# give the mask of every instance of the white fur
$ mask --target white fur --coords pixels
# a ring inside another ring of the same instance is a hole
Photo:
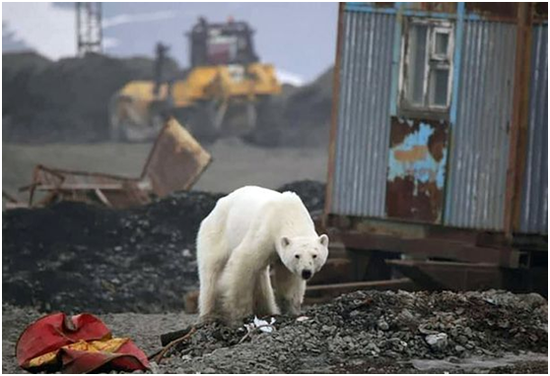
[[[304,270],[311,271],[311,275],[320,270],[328,256],[328,238],[325,234],[320,237],[315,231],[313,222],[307,210],[298,196],[291,192],[281,193],[260,187],[248,186],[236,190],[218,201],[212,212],[202,221],[197,238],[197,256],[200,282],[199,311],[201,321],[219,318],[229,323],[234,323],[250,314],[265,315],[283,313],[298,314],[305,293],[306,281],[303,277]],[[269,273],[269,265],[272,265],[274,274],[272,282]]]

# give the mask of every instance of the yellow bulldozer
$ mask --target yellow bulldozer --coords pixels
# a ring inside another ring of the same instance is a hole
[[[154,81],[131,81],[113,96],[110,106],[110,129],[111,139],[118,141],[132,141],[136,142],[154,139],[162,127],[167,117],[173,116],[191,132],[196,138],[203,142],[212,141],[220,137],[235,136],[246,137],[251,135],[269,111],[271,99],[281,93],[281,85],[276,76],[274,66],[260,62],[254,50],[253,39],[253,30],[244,22],[209,23],[202,17],[187,35],[189,37],[190,67],[182,76],[175,79],[164,79],[162,70],[167,48],[161,44],[157,44],[157,57]]]

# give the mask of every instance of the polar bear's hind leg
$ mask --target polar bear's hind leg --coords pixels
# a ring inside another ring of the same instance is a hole
[[[201,226],[197,242],[197,254],[199,273],[200,292],[199,295],[199,318],[201,322],[211,321],[216,319],[220,316],[218,299],[220,294],[217,287],[217,283],[227,262],[228,254],[224,243],[218,235],[210,232],[209,222],[204,222]]]

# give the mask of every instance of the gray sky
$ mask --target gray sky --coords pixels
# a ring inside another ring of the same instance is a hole
[[[153,55],[155,42],[160,41],[171,46],[171,54],[183,67],[188,64],[187,42],[184,33],[188,31],[200,15],[211,21],[224,21],[230,16],[237,20],[247,21],[256,30],[255,39],[256,49],[262,61],[271,63],[290,79],[309,81],[313,79],[333,64],[335,48],[337,13],[337,3],[103,3],[105,52],[116,56]],[[75,55],[75,28],[74,3],[2,3],[3,31],[3,52],[25,48],[33,48],[51,59]]]

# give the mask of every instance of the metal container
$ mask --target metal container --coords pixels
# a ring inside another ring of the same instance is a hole
[[[331,212],[348,215],[373,216],[379,217],[384,215],[385,185],[387,169],[390,122],[390,95],[393,39],[395,20],[395,15],[354,12],[346,12],[341,60],[340,81],[340,108],[338,114],[338,123],[334,177],[334,189],[332,195]]]

